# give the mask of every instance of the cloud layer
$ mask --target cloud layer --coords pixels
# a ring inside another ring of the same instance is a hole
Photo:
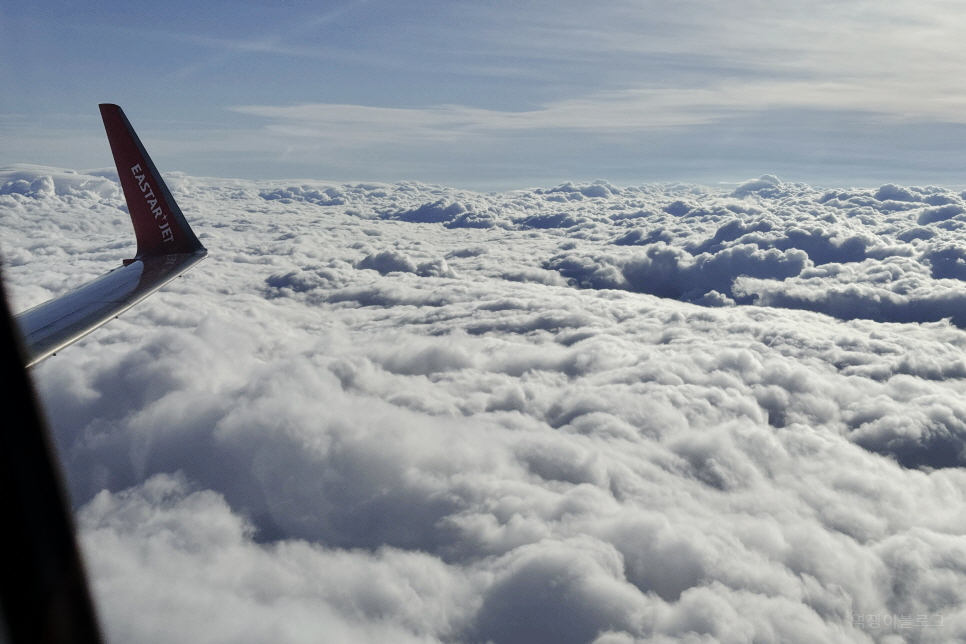
[[[106,626],[112,641],[309,642],[776,642],[951,641],[966,630],[966,571],[963,567],[966,436],[966,334],[961,329],[963,195],[938,188],[896,185],[828,192],[766,176],[729,190],[677,184],[620,187],[604,182],[487,195],[422,184],[285,184],[206,180],[176,174],[169,184],[212,257],[181,280],[34,371],[62,454]],[[4,267],[17,309],[33,305],[109,268],[134,248],[121,198],[109,175],[19,166],[0,174]]]

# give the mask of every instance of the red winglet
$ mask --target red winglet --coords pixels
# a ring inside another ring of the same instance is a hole
[[[174,253],[194,253],[205,249],[188,225],[181,211],[119,105],[101,104],[100,109],[137,239],[137,258]]]

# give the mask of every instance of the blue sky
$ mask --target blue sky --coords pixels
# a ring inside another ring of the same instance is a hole
[[[1,2],[0,9],[0,164],[31,163],[86,168],[111,164],[95,104],[115,101],[125,109],[161,168],[205,176],[386,181],[413,179],[470,188],[499,189],[603,178],[623,185],[668,180],[730,183],[765,173],[822,185],[898,183],[966,185],[966,48],[962,44],[966,15],[959,3],[882,1],[812,2],[799,6],[743,0],[552,2],[204,2],[131,3]]]

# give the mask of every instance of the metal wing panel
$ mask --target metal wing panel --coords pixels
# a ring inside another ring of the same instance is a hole
[[[128,309],[181,274],[206,257],[207,252],[203,250],[192,254],[182,253],[145,257],[118,268],[60,297],[32,308],[18,315],[16,321],[21,331],[27,356],[27,366],[31,366],[91,332]]]

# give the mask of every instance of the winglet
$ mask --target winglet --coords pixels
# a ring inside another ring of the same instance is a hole
[[[123,265],[75,289],[16,316],[30,366],[74,342],[130,308],[205,258],[207,251],[192,231],[171,194],[121,109],[117,105],[101,104],[100,108],[135,231],[137,242],[137,254],[134,259],[124,260]]]
[[[112,104],[99,104],[100,109],[137,239],[137,254],[135,259],[174,253],[196,253],[205,249],[187,223],[181,211],[131,125],[119,106]]]

